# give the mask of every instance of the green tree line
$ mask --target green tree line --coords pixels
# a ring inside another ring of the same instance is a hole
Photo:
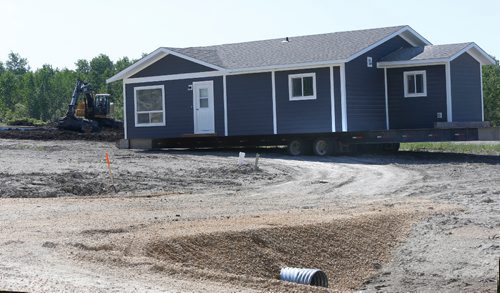
[[[65,115],[77,79],[90,83],[96,93],[108,93],[112,95],[112,100],[115,104],[115,117],[120,120],[123,116],[123,96],[121,83],[106,84],[106,79],[112,76],[135,62],[126,57],[122,58],[113,63],[108,56],[101,54],[89,60],[81,59],[75,63],[76,70],[54,68],[50,65],[44,65],[39,69],[31,70],[27,59],[12,51],[5,62],[0,61],[0,123],[7,123],[18,120],[38,120],[44,122],[54,121]]]
[[[110,84],[105,84],[105,80],[137,61],[124,57],[114,62],[105,54],[101,54],[89,60],[81,59],[76,61],[76,70],[54,68],[50,65],[45,65],[36,70],[31,70],[27,59],[12,51],[5,62],[0,62],[0,123],[6,123],[13,120],[22,119],[34,119],[47,122],[55,120],[65,115],[76,79],[80,79],[90,83],[95,91],[99,93],[108,93],[112,95],[112,99],[115,104],[115,117],[121,119],[123,115],[123,96],[121,83],[117,82]],[[500,66],[497,60],[497,65],[483,66],[483,83],[485,120],[493,122],[495,126],[500,126]]]

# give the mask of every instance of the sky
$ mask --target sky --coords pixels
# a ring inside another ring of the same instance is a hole
[[[212,45],[258,40],[400,25],[409,25],[433,44],[459,43],[473,41],[494,57],[500,58],[500,0],[419,0],[415,1],[403,0],[207,0],[142,0],[138,1],[120,0],[0,0],[0,61],[5,62],[10,52],[15,52],[27,59],[32,69],[36,69],[47,63],[54,67],[74,69],[77,59],[90,59],[102,53],[107,55],[114,61],[125,56],[135,59],[160,47],[182,47]]]

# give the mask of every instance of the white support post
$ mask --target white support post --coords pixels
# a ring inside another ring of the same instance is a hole
[[[346,98],[347,100],[346,93],[346,84],[345,67],[345,63],[344,63],[340,65],[340,74],[341,94],[341,99],[342,119],[342,131],[345,132],[348,130],[347,115],[347,111]]]
[[[390,129],[389,122],[389,110],[388,93],[388,89],[387,72],[387,68],[384,68],[384,78],[385,96],[385,103],[386,121],[386,129],[388,130]]]
[[[126,93],[126,80],[124,80],[122,81],[123,85],[123,119],[124,135],[124,139],[128,139],[127,128],[127,112]]]
[[[334,87],[334,70],[333,66],[330,66],[330,88],[331,106],[331,110],[332,128],[332,132],[336,132],[335,106]]]
[[[228,136],[228,124],[227,105],[227,88],[226,75],[223,75],[223,94],[224,112],[224,135],[227,136]]]
[[[273,71],[271,72],[272,80],[272,98],[273,116],[273,133],[276,134],[277,134],[277,126],[276,107],[276,96],[275,77],[275,71]]]
[[[485,122],[484,121],[484,105],[483,88],[482,70],[482,66],[480,63],[480,78],[481,100],[481,117],[482,115],[481,121]]]
[[[452,112],[452,102],[451,83],[451,82],[450,61],[445,64],[446,80],[446,94],[447,114],[447,122],[451,122],[453,121]]]

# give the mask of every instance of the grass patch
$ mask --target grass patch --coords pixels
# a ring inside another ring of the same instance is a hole
[[[15,119],[10,119],[6,121],[6,124],[10,126],[44,126],[48,123],[37,119],[31,118],[13,118]]]
[[[496,155],[500,155],[500,144],[491,144],[467,143],[445,142],[424,142],[422,143],[401,143],[400,150],[405,151],[418,151],[441,152],[461,153],[470,154],[477,154]]]

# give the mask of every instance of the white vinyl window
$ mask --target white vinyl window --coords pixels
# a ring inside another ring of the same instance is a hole
[[[135,127],[154,126],[165,126],[165,100],[164,85],[157,85],[153,86],[134,87],[135,95],[134,97],[135,101]]]
[[[404,89],[405,97],[423,97],[427,96],[426,71],[410,71],[408,72],[404,72]]]
[[[300,74],[289,75],[289,101],[300,100],[305,100],[316,99],[316,82],[315,73],[306,73]]]

